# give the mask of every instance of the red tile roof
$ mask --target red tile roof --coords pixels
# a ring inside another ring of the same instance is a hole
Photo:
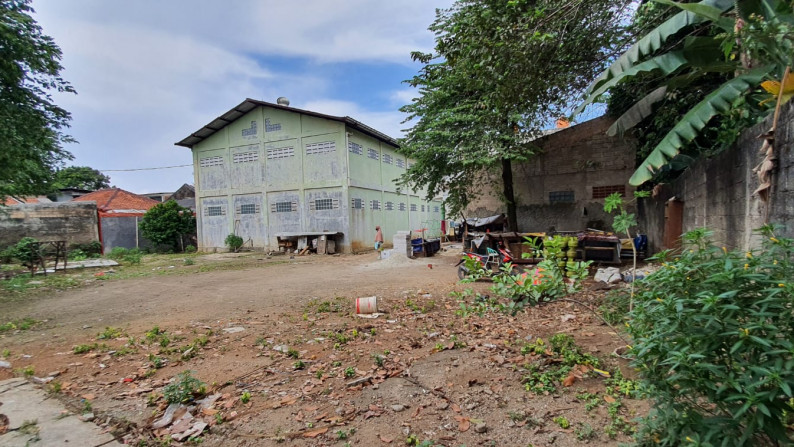
[[[76,198],[71,201],[95,201],[99,210],[103,212],[116,213],[121,212],[142,214],[160,202],[117,188],[112,188],[96,191]]]

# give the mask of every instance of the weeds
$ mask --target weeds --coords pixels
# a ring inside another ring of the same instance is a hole
[[[31,318],[26,318],[19,320],[9,321],[4,324],[0,324],[0,333],[12,331],[17,330],[22,330],[20,331],[28,330],[39,322]]]
[[[174,382],[164,387],[163,394],[166,400],[170,403],[185,403],[190,401],[194,398],[206,394],[206,384],[197,379],[192,376],[190,371],[184,371],[174,378]]]
[[[103,340],[110,340],[119,338],[123,335],[123,331],[121,329],[112,327],[106,327],[104,331],[98,334],[98,339]]]

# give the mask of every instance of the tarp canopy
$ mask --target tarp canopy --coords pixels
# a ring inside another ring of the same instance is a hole
[[[490,225],[497,225],[504,224],[506,218],[504,214],[497,215],[486,217],[479,217],[469,218],[465,219],[465,223],[469,225],[469,227],[475,228],[482,227]]]

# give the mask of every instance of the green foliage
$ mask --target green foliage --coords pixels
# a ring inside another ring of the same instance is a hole
[[[185,252],[188,253],[195,253],[197,250],[195,246],[193,245],[189,245],[185,246]]]
[[[244,242],[243,238],[234,234],[228,234],[225,240],[225,245],[232,251],[236,253],[242,246]]]
[[[128,253],[128,249],[121,247],[113,247],[110,252],[107,256],[109,258],[114,260],[119,261]]]
[[[26,317],[20,320],[7,321],[6,323],[0,324],[0,334],[5,332],[19,330],[27,330],[33,327],[33,326],[39,322],[29,317]]]
[[[734,142],[740,131],[759,121],[771,110],[770,106],[764,107],[751,92],[765,79],[781,79],[786,66],[790,66],[794,58],[794,15],[791,2],[783,0],[707,0],[697,3],[658,0],[656,4],[649,2],[640,6],[633,27],[645,34],[604,72],[590,87],[587,98],[580,109],[608,92],[611,112],[623,112],[609,132],[613,135],[639,124],[640,147],[638,151],[642,161],[630,181],[633,185],[639,185],[668,170],[681,170],[694,157],[713,154]],[[660,10],[659,2],[674,7]],[[681,10],[670,17],[669,11]]]
[[[776,238],[772,227],[766,226],[759,231],[764,240],[762,249],[748,252],[731,251],[713,246],[708,230],[698,229],[682,236],[686,248],[678,257],[664,251],[657,257],[664,267],[639,283],[629,331],[633,338],[634,365],[640,369],[643,384],[654,403],[654,410],[644,421],[645,425],[639,438],[642,444],[669,446],[685,444],[735,446],[790,444],[794,441],[786,429],[786,418],[792,411],[789,401],[794,395],[794,318],[790,308],[794,297],[794,239]]]
[[[564,416],[561,416],[553,418],[553,422],[555,422],[559,427],[563,429],[567,429],[570,427],[570,423],[567,418],[566,419]]]
[[[55,172],[53,183],[53,189],[73,188],[93,191],[108,188],[110,187],[110,177],[95,169],[85,166],[69,166]]]
[[[184,371],[174,378],[172,383],[164,387],[163,394],[167,402],[172,403],[185,403],[190,402],[193,398],[203,396],[206,392],[206,384],[197,379],[192,376],[190,371]]]
[[[419,97],[401,109],[413,125],[401,145],[401,152],[416,162],[400,180],[404,186],[425,186],[429,198],[443,192],[449,195],[445,204],[451,216],[456,214],[483,191],[483,171],[490,169],[502,171],[502,198],[507,206],[510,225],[515,226],[515,202],[512,191],[511,162],[526,160],[536,150],[526,142],[537,136],[550,117],[565,115],[570,102],[603,67],[623,34],[623,21],[628,1],[604,0],[572,3],[561,0],[517,1],[487,0],[474,2],[461,0],[448,9],[437,10],[436,19],[429,29],[437,35],[433,54],[413,52],[412,59],[424,65],[417,76],[405,82],[419,90]]]
[[[24,266],[33,271],[38,263],[41,256],[40,249],[37,239],[30,237],[24,237],[12,248],[12,256]]]
[[[155,244],[169,247],[175,250],[183,248],[181,242],[188,236],[196,234],[196,220],[192,212],[189,208],[181,207],[175,200],[170,200],[154,206],[147,211],[139,225],[142,236],[151,241]]]
[[[60,77],[61,65],[61,51],[51,38],[43,34],[41,28],[31,16],[33,12],[29,0],[4,0],[0,6],[0,87],[0,203],[9,195],[18,196],[42,194],[50,190],[53,171],[73,156],[60,145],[75,141],[61,131],[69,125],[70,114],[52,102],[52,92],[75,93],[74,89]]]
[[[195,262],[194,258],[190,257],[183,259],[184,266],[190,266],[195,264]]]
[[[355,376],[356,374],[355,369],[352,367],[346,367],[344,371],[344,377],[347,378],[351,378]]]
[[[98,339],[115,339],[120,337],[123,335],[123,331],[119,328],[110,327],[106,327],[104,331],[98,334]]]
[[[240,399],[243,404],[247,404],[250,400],[251,399],[251,395],[249,391],[244,391],[242,394]]]

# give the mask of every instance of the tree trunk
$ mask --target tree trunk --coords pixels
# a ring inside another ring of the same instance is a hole
[[[514,195],[512,169],[512,165],[511,160],[507,158],[502,158],[502,170],[503,194],[507,210],[508,227],[510,231],[518,231],[517,216],[517,210]]]

